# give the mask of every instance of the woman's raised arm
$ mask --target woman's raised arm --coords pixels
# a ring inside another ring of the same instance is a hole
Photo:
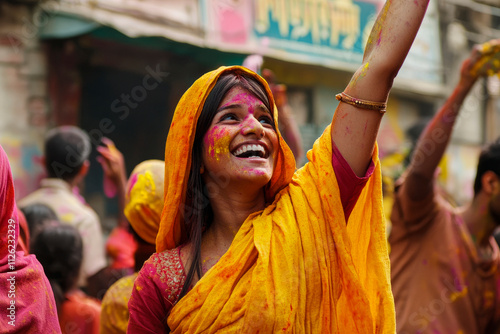
[[[383,113],[377,110],[377,107],[386,102],[395,77],[403,63],[416,35],[424,16],[429,0],[387,0],[376,21],[372,30],[366,46],[362,64],[353,76],[345,90],[334,116],[332,123],[332,140],[356,174],[360,177],[364,175],[369,164]],[[367,109],[370,105],[376,105],[371,109]]]

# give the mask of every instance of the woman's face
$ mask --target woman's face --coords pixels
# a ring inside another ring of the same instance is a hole
[[[252,185],[263,187],[270,181],[274,168],[275,157],[278,146],[278,138],[274,126],[272,115],[262,101],[243,88],[236,86],[230,90],[222,101],[203,140],[203,165],[205,182],[213,180],[220,184],[220,180],[229,181],[250,181]]]

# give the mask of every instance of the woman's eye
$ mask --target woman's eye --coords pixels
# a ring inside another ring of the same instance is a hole
[[[262,124],[266,124],[273,125],[273,121],[272,121],[271,117],[267,116],[262,116],[259,120]]]
[[[237,120],[237,118],[234,114],[231,113],[223,115],[220,119],[220,121],[231,120]]]

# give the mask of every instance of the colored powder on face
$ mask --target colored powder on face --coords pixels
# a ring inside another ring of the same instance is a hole
[[[248,110],[250,114],[254,114],[254,107],[252,107],[256,104],[261,104],[262,102],[256,97],[250,93],[246,91],[237,94],[233,97],[225,104],[224,104],[221,108],[227,107],[226,106],[234,104],[239,104],[246,105],[250,108]]]
[[[208,153],[211,158],[217,161],[220,161],[221,156],[229,153],[229,144],[231,139],[229,135],[228,136],[228,131],[224,129],[220,129],[216,126],[207,134],[205,142],[208,146]]]
[[[260,175],[264,175],[265,173],[264,171],[252,168],[250,168],[248,169],[243,171],[244,173]]]

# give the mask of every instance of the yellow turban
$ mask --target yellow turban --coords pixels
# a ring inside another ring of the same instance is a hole
[[[151,244],[155,244],[160,222],[161,214],[164,203],[164,162],[159,160],[147,160],[136,166],[132,172],[127,184],[127,190],[125,208],[125,215],[136,233],[145,241]]]

